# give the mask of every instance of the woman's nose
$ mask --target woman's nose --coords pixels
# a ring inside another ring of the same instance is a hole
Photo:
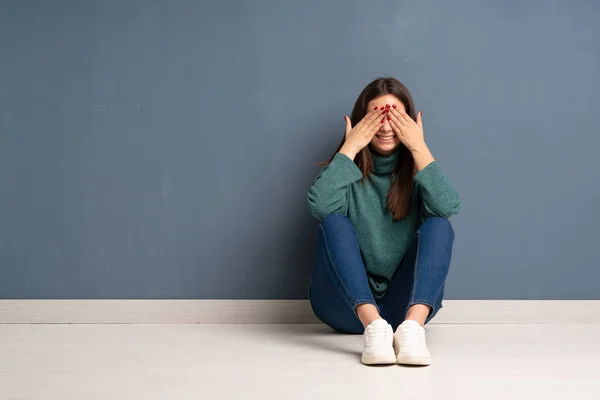
[[[383,122],[381,125],[380,131],[385,132],[391,132],[392,130],[392,128],[389,120],[385,117],[384,118]]]

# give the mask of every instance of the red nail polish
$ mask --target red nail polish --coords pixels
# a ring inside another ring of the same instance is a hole
[[[397,106],[395,104],[391,106],[394,108],[394,110]]]
[[[420,111],[420,115],[422,116],[422,111]]]
[[[390,108],[390,105],[388,104],[386,104],[386,108]]]
[[[385,115],[385,111],[384,110],[381,114],[381,115]]]
[[[381,123],[383,124],[385,119],[386,118],[382,118]]]
[[[378,108],[379,107],[374,107],[374,110],[377,110]]]
[[[391,120],[391,119],[388,115],[387,120]]]

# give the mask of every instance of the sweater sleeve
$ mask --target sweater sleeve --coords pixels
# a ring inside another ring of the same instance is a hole
[[[440,217],[449,218],[460,211],[461,207],[461,201],[457,192],[448,180],[435,160],[413,176],[418,191],[422,200],[421,210],[424,218],[433,217]]]
[[[322,169],[316,177],[313,185],[308,192],[308,203],[310,214],[317,219],[321,220],[326,216],[332,213],[341,213],[346,215],[348,210],[348,186],[352,183],[362,179],[362,172],[350,158],[343,154],[337,153],[332,160],[330,164]]]

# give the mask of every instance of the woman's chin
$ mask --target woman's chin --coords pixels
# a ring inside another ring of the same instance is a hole
[[[384,155],[388,155],[392,153],[398,148],[399,144],[399,142],[393,141],[395,142],[387,143],[381,143],[381,142],[377,140],[371,143],[371,145],[372,149],[376,151],[378,153]]]

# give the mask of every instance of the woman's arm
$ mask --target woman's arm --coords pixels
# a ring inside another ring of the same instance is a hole
[[[308,192],[308,203],[310,214],[317,219],[321,220],[326,216],[332,213],[338,213],[347,214],[348,202],[348,186],[352,183],[362,179],[362,173],[353,161],[345,154],[339,153],[334,156],[330,164],[321,170]]]
[[[415,174],[422,170],[435,160],[433,156],[424,141],[421,148],[411,150],[411,154],[412,154],[415,165]]]
[[[461,201],[458,193],[449,181],[439,166],[436,161],[432,161],[416,173],[413,180],[416,188],[422,200],[421,209],[424,218],[433,217],[440,217],[449,218],[459,212],[461,208]]]
[[[422,111],[417,116],[417,121],[412,120],[406,113],[396,109],[392,109],[390,115],[393,130],[411,153],[415,164],[415,174],[413,180],[422,200],[422,212],[424,218],[435,216],[448,218],[460,211],[461,203],[458,193],[450,183],[435,160],[424,140],[422,117]]]

